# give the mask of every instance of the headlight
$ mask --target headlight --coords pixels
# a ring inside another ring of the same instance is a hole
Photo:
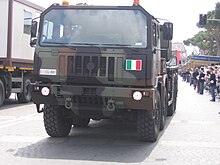
[[[41,90],[41,94],[44,96],[48,96],[50,92],[50,89],[47,87],[43,87]]]
[[[133,99],[137,101],[141,100],[142,98],[142,93],[139,91],[137,91],[133,93]]]

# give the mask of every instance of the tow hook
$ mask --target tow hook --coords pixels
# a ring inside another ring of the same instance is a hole
[[[71,109],[72,107],[73,106],[71,97],[67,97],[65,103],[65,108],[67,109]]]
[[[72,107],[72,102],[70,101],[66,101],[65,104],[65,108],[67,109],[71,109]]]
[[[107,107],[106,107],[108,111],[115,111],[115,104],[113,99],[109,99],[107,103]]]

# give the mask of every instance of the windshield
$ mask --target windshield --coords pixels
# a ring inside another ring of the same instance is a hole
[[[52,46],[75,45],[86,46],[90,45],[95,45],[108,47],[119,46],[134,47],[143,48],[147,46],[147,18],[141,11],[137,10],[120,10],[80,9],[53,9],[46,14],[43,19],[43,28],[41,28],[40,45],[45,46]]]

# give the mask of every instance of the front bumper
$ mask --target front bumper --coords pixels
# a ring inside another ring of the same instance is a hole
[[[35,84],[31,84],[32,90],[32,99],[35,104],[42,104],[61,105],[65,105],[66,102],[71,102],[74,108],[85,110],[92,109],[105,109],[109,100],[114,103],[115,109],[138,110],[153,110],[155,107],[155,88],[136,88],[114,87],[90,86],[83,86],[61,85]],[[140,91],[143,95],[142,99],[138,101],[133,99],[133,93],[136,91]],[[42,95],[41,90],[44,87],[48,87],[50,91],[49,95],[46,96]]]

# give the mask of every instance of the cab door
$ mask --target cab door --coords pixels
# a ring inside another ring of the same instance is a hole
[[[162,73],[160,73],[161,71],[161,59],[160,42],[160,27],[158,23],[158,22],[155,21],[155,23],[153,20],[152,24],[153,28],[152,26],[152,40],[153,56],[153,77],[155,77],[155,78]]]

